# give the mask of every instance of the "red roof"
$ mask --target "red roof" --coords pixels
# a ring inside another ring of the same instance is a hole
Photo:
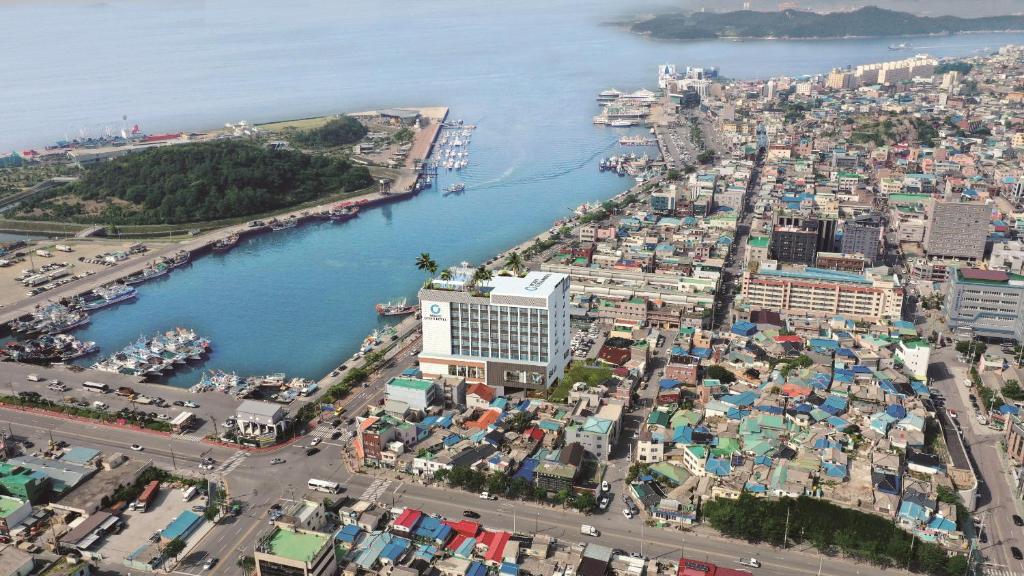
[[[465,537],[475,537],[480,530],[480,525],[479,523],[467,520],[462,520],[455,522],[449,521],[445,521],[444,524],[449,526],[457,533]]]
[[[960,274],[966,279],[972,280],[991,281],[1007,281],[1009,277],[1006,272],[997,270],[985,270],[970,268],[965,268],[960,270]]]
[[[598,354],[598,358],[608,363],[620,366],[628,361],[631,357],[631,353],[629,349],[621,348],[616,348],[605,345],[603,345]]]
[[[473,394],[488,402],[493,401],[496,396],[496,392],[495,389],[485,384],[475,383],[468,387],[466,392],[467,396]]]
[[[628,368],[622,367],[618,367],[613,370],[613,374],[619,377],[624,377],[622,378],[628,377],[630,372]]]
[[[784,342],[797,343],[802,343],[802,338],[797,335],[783,335],[781,336],[776,336],[774,341],[782,343]]]
[[[467,536],[457,533],[453,539],[447,544],[446,548],[452,551],[457,550],[460,545],[467,539]]]
[[[143,138],[141,142],[156,142],[177,139],[182,135],[179,132],[174,134],[166,134],[150,135]]]
[[[407,508],[402,513],[394,522],[395,527],[401,528],[405,531],[412,531],[419,520],[422,516],[422,512],[411,508]]]
[[[537,427],[533,426],[526,430],[524,433],[525,436],[534,441],[539,441],[543,440],[544,436],[544,432]]]
[[[495,533],[487,532],[480,541],[487,547],[487,551],[485,555],[485,560],[492,562],[500,563],[503,559],[504,549],[511,537],[510,533],[502,531]]]

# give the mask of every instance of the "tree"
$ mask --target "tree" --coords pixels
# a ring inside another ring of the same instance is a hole
[[[254,557],[247,555],[240,555],[236,561],[236,565],[241,569],[244,576],[247,576],[255,571],[256,566]]]
[[[439,279],[446,282],[452,280],[453,275],[450,269],[446,268],[440,274]]]
[[[596,504],[594,496],[589,492],[584,492],[575,496],[574,507],[581,512],[585,512],[593,509]]]
[[[430,280],[435,274],[437,270],[437,263],[431,257],[429,253],[423,252],[416,258],[416,265],[419,270],[424,271],[428,273],[428,277],[425,284],[429,284]]]
[[[965,356],[969,355],[973,351],[974,356],[971,362],[976,361],[983,356],[987,349],[987,345],[980,341],[961,341],[956,344],[955,348],[958,353]]]
[[[342,146],[353,144],[364,138],[368,131],[364,125],[354,118],[346,116],[329,121],[321,127],[299,132],[291,136],[290,140],[297,145],[310,148],[324,148]]]
[[[736,376],[731,372],[725,368],[719,365],[713,365],[708,367],[705,373],[705,378],[716,379],[725,384],[729,384],[736,381]]]
[[[1024,400],[1024,392],[1021,388],[1018,381],[1014,379],[1009,379],[1001,388],[1001,392],[1004,397],[1016,401],[1020,401]]]
[[[680,176],[680,172],[676,169],[671,169],[666,172],[665,178],[668,180],[678,180]]]
[[[516,251],[512,251],[507,258],[505,265],[507,269],[508,269],[518,276],[523,276],[526,270],[524,261],[521,255]]]
[[[164,556],[170,558],[176,558],[184,550],[186,543],[179,538],[174,538],[164,546],[162,551]]]
[[[474,272],[471,281],[472,286],[476,287],[486,282],[490,281],[493,277],[493,272],[484,265],[480,265]]]

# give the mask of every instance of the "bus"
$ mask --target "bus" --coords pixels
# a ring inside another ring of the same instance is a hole
[[[83,389],[96,392],[105,393],[109,392],[110,388],[107,384],[85,381],[83,384]]]
[[[340,492],[341,487],[338,483],[310,478],[306,487],[311,490],[336,494]]]

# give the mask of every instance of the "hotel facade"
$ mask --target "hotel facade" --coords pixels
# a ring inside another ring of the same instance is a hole
[[[545,390],[560,380],[570,359],[569,278],[566,274],[530,271],[525,277],[498,276],[476,288],[469,286],[470,269],[456,269],[451,281],[436,280],[419,292],[423,330],[423,347],[419,356],[420,368],[426,378],[447,375],[464,377],[468,383],[481,382],[494,387],[502,394],[523,390]]]

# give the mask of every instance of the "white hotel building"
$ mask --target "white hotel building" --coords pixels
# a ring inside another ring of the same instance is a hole
[[[523,390],[545,390],[561,379],[570,358],[569,277],[561,273],[529,272],[524,278],[499,276],[482,284],[478,290],[466,289],[473,269],[453,269],[453,279],[448,281],[436,280],[419,292],[423,331],[423,348],[419,356],[420,368],[425,378],[447,375],[464,376],[469,383],[482,382],[494,387],[502,394]]]

